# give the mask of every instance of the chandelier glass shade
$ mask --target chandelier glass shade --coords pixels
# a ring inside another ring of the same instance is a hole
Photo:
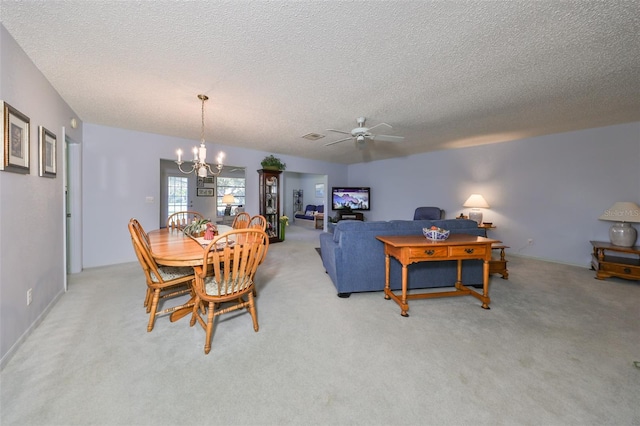
[[[217,177],[221,172],[223,168],[224,158],[224,154],[221,150],[216,158],[216,164],[213,169],[206,161],[207,150],[205,144],[204,132],[205,128],[204,123],[204,103],[208,100],[208,96],[199,93],[198,98],[202,101],[201,114],[201,128],[200,147],[193,147],[193,162],[191,168],[186,170],[182,168],[183,161],[182,158],[183,152],[180,148],[176,151],[178,159],[174,162],[178,165],[180,172],[187,174],[194,172],[200,177],[205,177],[210,174]]]

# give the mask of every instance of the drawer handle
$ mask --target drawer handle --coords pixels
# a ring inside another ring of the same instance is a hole
[[[472,254],[474,251],[474,249],[472,248],[466,248],[465,251],[467,254]]]
[[[630,268],[624,268],[624,273],[626,274],[630,274],[631,272]]]
[[[430,255],[432,255],[436,252],[433,250],[425,250],[425,254]]]

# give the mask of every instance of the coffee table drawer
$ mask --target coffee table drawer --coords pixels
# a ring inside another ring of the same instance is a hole
[[[640,267],[629,265],[618,264],[602,263],[600,266],[600,270],[617,274],[624,275],[636,276],[640,276]]]
[[[409,257],[413,260],[421,259],[438,258],[445,258],[448,256],[448,252],[447,247],[437,247],[417,247],[409,249]]]
[[[450,256],[454,256],[458,258],[474,258],[483,257],[486,255],[487,249],[485,245],[479,246],[470,247],[466,247],[450,246],[449,248]]]

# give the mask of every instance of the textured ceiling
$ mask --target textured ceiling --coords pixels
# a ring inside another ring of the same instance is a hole
[[[203,92],[210,97],[206,107],[206,141],[340,163],[351,163],[402,156],[422,152],[513,140],[527,137],[640,120],[640,3],[636,1],[472,1],[45,1],[0,1],[2,23],[61,95],[85,122],[194,139],[200,139],[200,103],[196,95]],[[358,116],[366,116],[368,128],[382,121],[393,126],[382,133],[406,137],[403,143],[370,141],[363,150],[350,141],[328,146],[323,145],[344,135],[325,131],[331,128],[351,131]],[[301,137],[311,131],[327,137],[312,142]]]

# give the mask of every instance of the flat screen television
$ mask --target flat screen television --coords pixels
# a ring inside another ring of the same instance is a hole
[[[355,211],[370,211],[370,187],[332,187],[332,210]]]

